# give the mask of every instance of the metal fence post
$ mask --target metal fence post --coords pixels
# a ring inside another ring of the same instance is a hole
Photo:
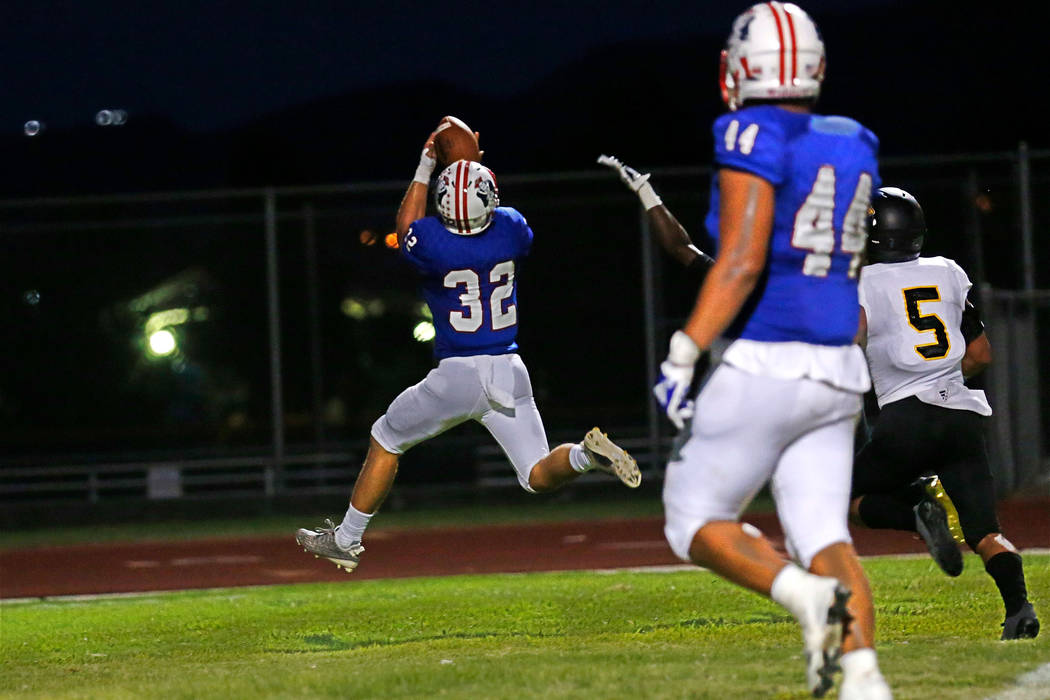
[[[647,434],[649,442],[650,467],[659,474],[661,470],[660,439],[660,417],[656,409],[656,405],[649,394],[649,387],[657,372],[656,305],[656,296],[653,252],[648,219],[644,210],[640,210],[640,239],[643,279],[643,299],[646,369],[644,395],[647,405]]]
[[[265,473],[265,493],[267,497],[273,496],[277,489],[277,472],[283,468],[285,444],[283,413],[282,369],[278,272],[277,229],[276,212],[276,195],[273,188],[267,188],[264,194],[267,298],[270,356],[271,401],[273,444],[273,458]]]
[[[1020,224],[1022,245],[1023,287],[1025,291],[1032,292],[1035,288],[1035,273],[1032,206],[1031,199],[1031,183],[1029,149],[1027,143],[1022,141],[1019,145],[1017,156]]]
[[[311,405],[314,427],[315,449],[319,454],[322,450],[325,435],[324,430],[323,401],[324,387],[319,290],[319,278],[316,233],[315,211],[311,202],[303,205],[305,274],[307,285],[307,311],[309,322],[311,381]],[[324,485],[325,478],[322,470],[319,481],[320,485]]]
[[[970,167],[967,172],[966,184],[964,189],[965,203],[967,236],[973,260],[973,276],[972,280],[978,301],[983,305],[986,296],[984,286],[987,280],[985,267],[983,247],[983,234],[977,207],[977,200],[980,195],[978,177],[976,168]]]

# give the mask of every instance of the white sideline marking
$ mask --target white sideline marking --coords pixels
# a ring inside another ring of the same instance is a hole
[[[185,557],[168,560],[166,565],[176,567],[216,565],[253,564],[263,561],[263,557],[258,555],[217,555],[202,557]],[[139,569],[144,568],[157,568],[163,566],[165,562],[154,560],[129,560],[124,563],[127,568]]]
[[[647,566],[620,568],[600,569],[589,570],[590,573],[610,575],[608,574],[629,573],[674,573],[686,571],[705,572],[709,572],[708,569],[691,564],[684,564]]]
[[[176,593],[203,593],[227,591],[233,588],[264,588],[288,584],[252,584],[238,587],[221,587],[193,589],[175,589],[114,593],[63,595],[0,599],[0,606],[47,602],[70,602],[160,596]],[[710,573],[708,569],[691,564],[684,563],[680,564],[582,570],[575,572],[586,571],[598,574],[633,573],[674,573],[686,571]],[[894,555],[890,554],[861,557],[861,559],[873,559],[888,558],[909,559],[930,557],[925,553]],[[1040,682],[1050,682],[1050,663],[1018,678],[1018,682],[1029,675],[1044,674],[1037,677]],[[1050,548],[1028,548],[1018,551],[1022,554],[1042,555],[1050,553]],[[996,696],[993,700],[1039,700],[1036,696],[1000,697]],[[532,571],[506,575],[527,576]],[[533,573],[556,573],[557,571],[546,570]],[[454,574],[458,576],[469,576],[473,574]]]
[[[1020,675],[1016,680],[1016,685],[989,698],[988,700],[1043,700],[1050,696],[1050,663],[1046,663],[1032,671]]]

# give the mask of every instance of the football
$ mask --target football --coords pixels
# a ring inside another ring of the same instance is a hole
[[[435,138],[435,151],[439,165],[443,167],[455,161],[463,159],[480,162],[481,158],[478,141],[473,132],[462,120],[452,116],[446,116],[440,121]]]

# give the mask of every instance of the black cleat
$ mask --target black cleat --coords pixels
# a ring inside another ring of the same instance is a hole
[[[1001,640],[1010,640],[1030,638],[1034,638],[1038,635],[1040,624],[1033,607],[1030,603],[1026,602],[1017,613],[1006,618],[1002,625],[1003,629]]]
[[[959,576],[963,569],[963,562],[962,555],[950,531],[945,510],[938,502],[925,498],[912,508],[915,514],[917,531],[924,541],[931,555],[935,561],[945,573],[952,577]]]

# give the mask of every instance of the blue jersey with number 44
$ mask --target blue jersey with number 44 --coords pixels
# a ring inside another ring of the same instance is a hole
[[[405,236],[402,247],[403,254],[423,276],[423,294],[432,314],[436,333],[434,352],[437,359],[456,356],[495,355],[515,352],[517,329],[516,276],[517,261],[528,254],[534,235],[523,216],[512,207],[495,208],[492,223],[478,235],[460,235],[448,231],[437,217],[430,216],[414,222]]]
[[[880,186],[877,164],[878,139],[873,133],[851,118],[792,112],[772,105],[750,107],[723,115],[714,123],[715,166],[753,173],[775,187],[775,215],[765,272],[744,307],[725,333],[727,337],[772,342],[798,341],[821,345],[846,345],[852,343],[857,330],[859,311],[857,288],[859,268],[866,241],[866,219],[872,192]],[[720,191],[715,177],[706,227],[713,239],[718,241]]]

